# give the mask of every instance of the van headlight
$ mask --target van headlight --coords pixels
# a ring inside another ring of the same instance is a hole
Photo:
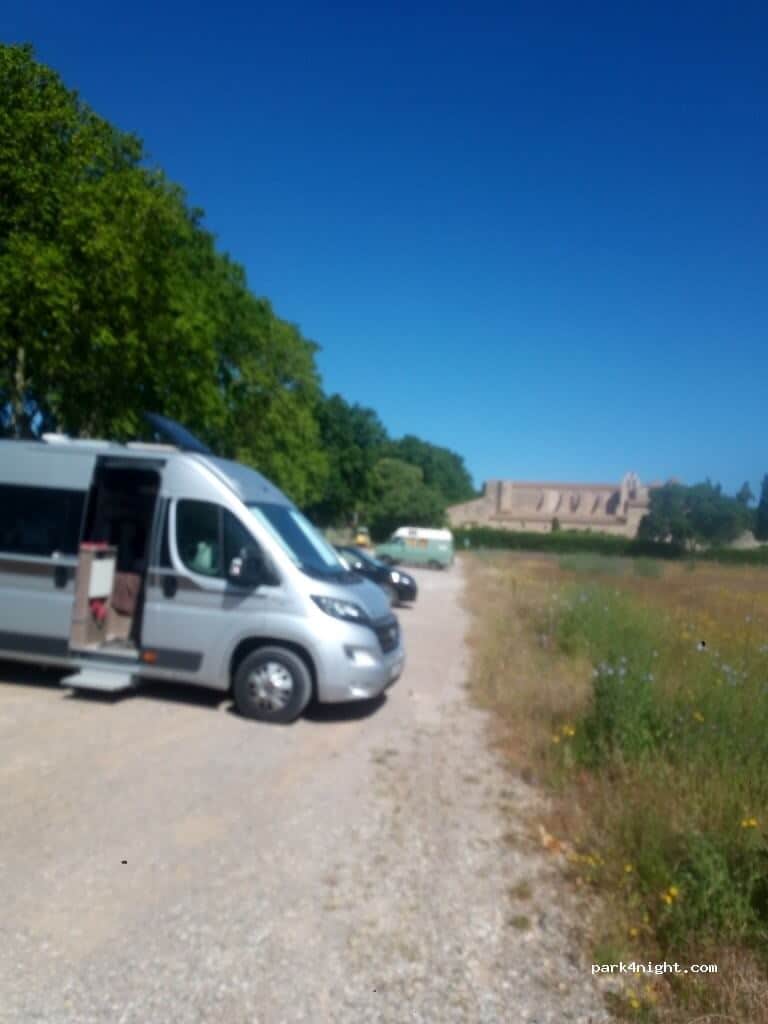
[[[401,582],[401,574],[397,571],[391,571],[391,578],[392,582],[397,583]]]
[[[368,625],[369,621],[367,614],[359,605],[349,601],[330,597],[313,595],[312,599],[322,611],[329,615],[342,620]]]

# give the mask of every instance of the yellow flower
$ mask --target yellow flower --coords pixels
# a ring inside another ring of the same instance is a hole
[[[640,1002],[635,996],[631,996],[629,1000],[630,1007],[635,1010],[639,1010],[641,1006]]]
[[[624,869],[625,873],[631,873],[634,869],[632,864],[631,863],[627,863],[624,865]]]
[[[564,736],[570,737],[574,736],[576,731],[574,727],[569,724],[567,724],[562,727],[561,731]]]
[[[556,744],[560,742],[560,736],[556,734],[552,736],[552,742]]]
[[[741,828],[757,828],[759,823],[757,818],[752,817],[742,819],[741,824]]]
[[[679,897],[679,889],[675,886],[670,886],[668,890],[669,894],[673,899]]]
[[[661,894],[661,899],[669,906],[672,902],[672,897],[667,893],[665,892]]]
[[[697,710],[693,712],[693,717],[696,721],[700,722],[704,722],[704,717],[701,713],[701,712]]]
[[[628,932],[630,937],[635,938],[639,933],[639,931],[637,927],[630,927]]]

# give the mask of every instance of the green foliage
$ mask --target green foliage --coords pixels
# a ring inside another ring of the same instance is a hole
[[[720,486],[707,482],[689,487],[673,482],[651,491],[649,512],[642,520],[638,533],[638,538],[663,542],[669,541],[678,545],[687,546],[694,542],[709,544],[727,544],[735,539],[752,525],[752,518],[745,501],[723,495]],[[745,495],[742,487],[742,500]]]
[[[401,460],[421,469],[424,483],[442,496],[444,506],[472,499],[475,494],[471,478],[460,455],[448,449],[431,444],[412,435],[407,435],[400,439],[389,443],[386,453],[388,457]]]
[[[339,395],[334,395],[320,402],[317,413],[323,448],[328,460],[329,470],[322,497],[308,511],[315,520],[325,525],[342,525],[365,515],[377,536],[387,535],[393,527],[404,524],[429,525],[443,522],[446,504],[473,496],[472,483],[459,455],[410,435],[396,441],[390,439],[374,410],[348,403]]]
[[[768,646],[745,647],[740,639],[731,647],[698,649],[695,638],[678,630],[660,611],[642,606],[603,585],[588,585],[567,589],[557,620],[556,633],[561,651],[587,657],[593,665],[592,698],[574,729],[572,757],[617,789],[616,813],[611,820],[612,840],[632,866],[632,874],[622,879],[645,909],[665,949],[687,940],[744,940],[765,945],[768,932],[768,850],[763,829],[768,801],[768,709],[764,692],[768,661]],[[674,791],[674,814],[668,813],[670,791]]]
[[[643,556],[665,558],[674,558],[682,554],[680,550],[671,545],[649,541],[643,541],[584,531],[561,530],[554,533],[538,533],[497,529],[490,527],[455,528],[454,537],[458,547],[463,547],[465,539],[473,549],[481,548],[515,550],[527,550],[560,553],[592,552],[609,556]]]
[[[18,436],[55,428],[74,435],[128,439],[143,434],[142,411],[154,409],[182,422],[222,454],[256,466],[323,523],[347,523],[367,507],[382,521],[396,515],[418,523],[440,522],[445,505],[472,495],[471,482],[459,455],[411,436],[391,442],[375,411],[323,396],[315,360],[317,346],[274,313],[269,303],[250,292],[243,269],[216,249],[213,236],[202,227],[203,212],[190,208],[183,191],[147,162],[142,143],[96,115],[52,70],[35,61],[30,47],[0,45],[0,431]]]
[[[309,514],[319,523],[339,525],[351,522],[367,502],[373,498],[374,468],[388,440],[385,428],[374,411],[356,404],[351,404],[336,394],[322,400],[316,409],[322,446],[328,461],[328,472],[321,498],[309,509]]]
[[[319,499],[328,470],[314,414],[321,390],[314,358],[316,348],[248,290],[243,269],[215,250],[213,237],[201,227],[202,212],[188,208],[184,193],[156,169],[147,168],[141,141],[118,131],[94,113],[51,70],[35,62],[29,47],[0,46],[0,355],[0,396],[5,398],[5,429],[15,435],[30,433],[34,415],[71,434],[132,438],[141,433],[140,411],[155,409],[184,422],[223,452],[259,467],[301,503]]]
[[[142,144],[134,137],[120,133],[86,107],[50,70],[34,62],[28,47],[0,47],[0,192],[4,197],[0,233],[0,388],[11,397],[12,428],[17,434],[30,428],[23,420],[24,397],[30,395],[54,417],[60,428],[73,433],[127,435],[137,428],[137,408],[155,406],[171,392],[182,415],[210,413],[215,410],[215,357],[198,268],[212,253],[212,240],[198,228],[196,213],[187,209],[182,194],[158,172],[144,169]]]
[[[559,620],[558,639],[561,649],[568,653],[584,653],[595,664],[592,707],[578,736],[578,747],[582,760],[590,764],[600,763],[617,748],[626,756],[632,758],[654,749],[663,736],[664,727],[656,712],[652,688],[654,661],[653,652],[658,643],[659,622],[653,615],[639,613],[627,598],[593,584],[570,591]]]
[[[754,499],[754,495],[749,484],[746,480],[736,494],[736,500],[745,506],[748,506]]]
[[[454,537],[457,548],[469,547],[476,550],[521,550],[560,553],[592,552],[606,556],[669,560],[685,557],[687,566],[695,567],[693,556],[686,556],[683,550],[673,544],[636,539],[632,539],[582,531],[563,531],[553,534],[501,530],[489,527],[454,528]],[[747,550],[713,547],[697,553],[695,557],[700,560],[745,565],[768,565],[768,547]]]
[[[755,516],[755,525],[754,532],[756,539],[763,541],[768,541],[768,473],[763,478],[761,486],[761,493],[759,502]]]
[[[692,540],[693,531],[686,512],[686,496],[687,488],[682,484],[670,483],[651,491],[649,512],[645,515],[639,526],[638,538],[658,542],[670,542],[683,548]]]
[[[425,484],[421,469],[401,460],[385,457],[377,462],[373,475],[373,498],[368,519],[372,536],[376,539],[387,537],[397,528],[404,525],[419,526],[442,526],[444,522],[444,505],[442,495]]]
[[[309,504],[321,495],[328,473],[328,461],[323,449],[316,413],[321,397],[320,382],[315,363],[316,346],[303,338],[297,328],[275,317],[268,302],[254,297],[243,288],[234,291],[219,331],[219,378],[225,409],[222,428],[212,438],[216,450],[244,462],[252,464],[277,483],[300,505]]]
[[[714,547],[698,553],[696,557],[703,560],[738,565],[768,565],[768,547],[749,549],[720,548]]]

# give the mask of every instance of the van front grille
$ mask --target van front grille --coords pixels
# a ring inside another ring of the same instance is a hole
[[[391,618],[379,623],[374,624],[374,629],[383,653],[388,653],[393,650],[398,646],[399,638],[399,626],[396,618]]]

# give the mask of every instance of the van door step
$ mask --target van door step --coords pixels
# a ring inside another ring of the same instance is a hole
[[[135,677],[130,673],[123,670],[115,670],[100,667],[83,669],[79,671],[62,678],[60,682],[62,686],[108,692],[115,692],[127,690],[136,686]]]

